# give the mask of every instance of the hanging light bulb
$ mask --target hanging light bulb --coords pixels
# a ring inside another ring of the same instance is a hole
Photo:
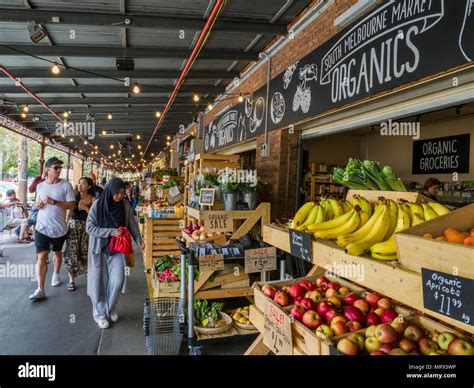
[[[60,70],[59,66],[55,63],[52,67],[51,70],[53,74],[59,74]]]
[[[160,111],[156,111],[155,116],[157,117],[155,118],[160,118],[161,116],[161,112]]]
[[[22,111],[21,116],[23,119],[27,117],[26,113],[24,111],[23,113]]]
[[[110,121],[112,118],[112,114],[109,112],[107,116],[107,117]]]
[[[170,144],[169,140],[166,144],[167,144],[168,147]]]
[[[64,118],[68,118],[69,114],[66,110],[64,113],[63,111],[63,116]]]
[[[88,141],[86,140],[84,140],[84,145],[87,145],[88,143]]]
[[[118,154],[119,156],[122,152],[120,149],[118,152]]]
[[[138,84],[135,83],[133,86],[133,93],[136,94],[140,93],[140,89],[138,85]]]
[[[239,103],[240,102],[243,102],[244,99],[241,93],[238,98]]]
[[[143,155],[143,153],[144,152],[140,151],[140,155]]]
[[[28,105],[24,105],[22,110],[24,110],[22,111],[26,113],[30,110],[29,109]]]
[[[94,147],[97,151],[98,147],[96,144]]]
[[[61,135],[62,138],[65,138],[65,134],[63,132]]]
[[[199,102],[200,100],[200,99],[199,95],[195,93],[193,96],[193,101],[195,102]]]
[[[107,133],[107,131],[106,130],[102,130],[102,135],[106,135]]]
[[[115,152],[113,155],[114,159],[116,156]]]
[[[210,102],[207,107],[207,108],[210,112],[213,108],[213,106]]]
[[[172,138],[169,136],[167,136],[167,140],[170,140]]]
[[[73,138],[70,138],[69,141],[72,142],[73,142]]]
[[[137,145],[139,146],[136,148],[141,149],[142,148],[141,145]]]
[[[136,136],[136,139],[140,140],[141,138],[141,137],[138,133]]]
[[[112,143],[110,146],[110,149],[114,149],[114,145]]]

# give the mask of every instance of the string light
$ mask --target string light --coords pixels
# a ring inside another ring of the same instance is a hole
[[[55,63],[52,67],[51,70],[53,74],[59,74],[60,70],[59,66]]]
[[[97,151],[98,147],[96,144],[94,147]]]
[[[243,98],[244,99],[241,93],[238,98],[239,103],[240,102],[243,102]]]
[[[63,116],[64,118],[68,118],[69,114],[66,110],[64,113],[63,111]]]
[[[195,102],[199,102],[200,100],[200,98],[198,94],[194,94],[193,97],[193,101]]]
[[[70,138],[69,141],[72,142],[73,142],[73,138]]]
[[[86,140],[84,140],[84,145],[87,145],[88,143],[88,141]]]
[[[141,149],[142,148],[141,145],[137,145],[139,146],[136,148]]]
[[[29,109],[28,105],[24,105],[23,108],[23,112],[27,113],[29,110]]]
[[[141,138],[141,137],[138,133],[136,136],[136,139],[140,140]]]
[[[161,112],[160,111],[156,111],[155,116],[157,117],[155,118],[160,118],[161,116]]]
[[[213,106],[210,102],[207,107],[207,108],[210,112],[213,108]]]
[[[26,118],[27,117],[26,113],[22,112],[21,115],[22,118]]]
[[[168,147],[170,144],[169,140],[166,144],[167,144]]]
[[[138,85],[138,84],[135,83],[133,86],[133,93],[136,94],[140,93],[140,89]]]
[[[102,130],[102,135],[106,135],[107,133],[107,131],[106,130]]]
[[[170,140],[172,138],[169,136],[167,136],[167,140]]]
[[[114,149],[114,145],[112,143],[110,146],[110,149]]]
[[[109,111],[107,118],[110,120],[112,119],[112,115]]]

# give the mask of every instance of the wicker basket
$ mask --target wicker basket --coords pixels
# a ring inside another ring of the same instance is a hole
[[[195,331],[201,334],[210,335],[219,334],[227,331],[232,325],[233,321],[231,317],[225,313],[224,312],[220,312],[220,318],[224,320],[225,320],[226,324],[224,326],[217,328],[206,328],[198,326],[194,326]]]

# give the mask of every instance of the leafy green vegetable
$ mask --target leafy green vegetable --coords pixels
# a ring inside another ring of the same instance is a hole
[[[194,323],[202,326],[211,328],[215,326],[219,320],[219,314],[223,307],[223,303],[219,303],[215,302],[211,304],[206,300],[195,300],[194,303]]]

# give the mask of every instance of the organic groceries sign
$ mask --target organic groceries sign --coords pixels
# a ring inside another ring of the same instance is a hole
[[[200,205],[213,206],[214,204],[215,189],[213,188],[204,188],[200,190],[199,203]]]
[[[213,211],[209,212],[204,212],[204,229],[209,232],[230,232],[234,230],[233,220],[233,216],[232,212],[220,211]]]
[[[278,307],[271,303],[267,303],[265,308],[264,317],[264,344],[276,355],[292,355],[293,351],[291,327],[290,318]]]
[[[460,173],[469,173],[470,151],[470,134],[463,134],[461,135],[413,141],[413,153],[412,174],[434,174],[451,173],[455,172]]]
[[[444,315],[470,325],[474,327],[474,303],[472,296],[474,293],[474,280],[424,268],[422,268],[422,274],[423,296],[424,307],[430,310]]]
[[[303,58],[293,64],[270,82],[269,101],[266,101],[266,85],[246,97],[243,102],[218,116],[205,128],[204,151],[210,152],[263,134],[265,129],[265,116],[268,115],[268,130],[277,129],[324,112],[374,95],[474,60],[474,41],[471,36],[474,23],[474,6],[470,0],[447,1],[441,0],[396,0],[384,3],[359,21],[344,30]]]

